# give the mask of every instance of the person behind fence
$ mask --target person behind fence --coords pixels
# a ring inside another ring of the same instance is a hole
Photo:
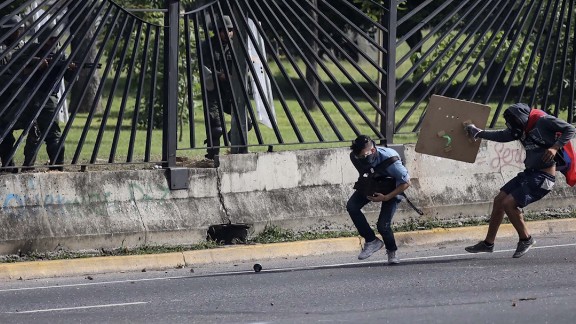
[[[0,77],[0,85],[8,85],[8,88],[3,90],[2,98],[0,100],[0,109],[5,109],[0,119],[0,134],[2,134],[13,120],[16,107],[18,107],[18,97],[15,93],[21,85],[20,79],[16,74],[19,66],[10,61],[14,58],[18,57],[24,42],[20,39],[25,27],[18,16],[12,16],[0,26],[0,36],[8,32],[15,27],[20,26],[4,39],[0,53],[3,57],[0,61],[0,70],[6,70]],[[3,167],[15,165],[12,158],[8,161],[16,141],[12,131],[19,129],[24,129],[28,126],[24,117],[16,121],[14,125],[7,133],[4,139],[0,144],[0,158]],[[34,121],[27,136],[27,142],[32,143],[37,143],[39,135],[37,125]],[[10,107],[2,106],[11,101]],[[13,167],[12,172],[16,172],[19,170]]]
[[[40,34],[38,41],[28,51],[32,53],[39,48],[39,50],[36,55],[30,57],[27,68],[25,70],[25,74],[34,73],[30,81],[26,85],[27,93],[33,97],[28,108],[29,118],[33,117],[40,111],[36,121],[41,134],[46,133],[45,137],[46,149],[51,165],[58,165],[49,169],[63,171],[62,165],[64,162],[64,147],[58,152],[59,143],[61,138],[61,131],[55,116],[59,100],[58,92],[62,78],[60,76],[63,69],[65,69],[64,78],[69,82],[76,68],[75,63],[68,63],[64,54],[58,55],[57,52],[58,34],[56,30],[48,29]],[[34,164],[34,152],[38,143],[27,142],[24,149],[25,157],[25,166],[29,166]],[[34,72],[32,71],[36,66],[40,67]],[[36,92],[33,90],[38,87]]]
[[[364,247],[357,258],[361,260],[368,258],[384,246],[386,247],[389,264],[396,264],[400,262],[396,255],[397,247],[391,225],[398,204],[401,200],[399,194],[403,193],[410,185],[410,176],[400,159],[399,154],[393,149],[386,147],[378,147],[372,139],[364,134],[352,141],[350,157],[352,163],[359,173],[359,180],[356,184],[354,192],[347,202],[346,208],[356,228],[365,241]],[[375,172],[381,177],[388,177],[391,181],[391,185],[387,192],[367,192],[361,183],[363,178]],[[376,226],[384,241],[377,238],[361,209],[370,202],[381,202],[381,208]]]
[[[474,245],[464,248],[468,253],[494,252],[494,244],[499,227],[506,213],[520,238],[512,258],[518,258],[524,255],[535,243],[535,239],[530,235],[524,220],[522,209],[528,205],[541,199],[549,193],[555,185],[556,165],[555,159],[556,153],[574,137],[575,127],[560,119],[550,115],[546,115],[533,120],[534,111],[527,105],[520,102],[507,108],[503,114],[506,124],[506,128],[501,130],[483,130],[478,128],[473,124],[465,125],[465,130],[470,138],[502,142],[520,141],[526,152],[526,156],[524,161],[525,169],[504,185],[494,199],[488,231],[484,240]]]
[[[224,133],[224,129],[222,123],[223,119],[220,113],[220,100],[222,103],[222,111],[230,115],[233,108],[232,80],[238,77],[237,74],[233,73],[234,67],[231,49],[233,44],[234,31],[234,27],[229,16],[224,15],[211,24],[214,34],[209,40],[202,42],[201,46],[202,56],[204,61],[203,74],[204,82],[207,92],[207,97],[209,125],[207,132],[210,139],[204,142],[212,147],[208,148],[205,157],[208,159],[212,159],[219,154],[220,139]],[[251,120],[247,116],[248,124],[248,132],[252,127]],[[214,80],[219,84],[216,87]]]

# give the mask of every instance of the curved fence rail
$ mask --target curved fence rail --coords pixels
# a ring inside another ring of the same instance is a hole
[[[440,4],[433,1],[421,1],[409,2],[397,23],[398,31],[403,31],[396,44],[400,47],[405,40],[409,45],[410,50],[397,58],[396,110],[407,107],[408,111],[395,125],[395,133],[404,131],[413,132],[418,130],[425,110],[423,105],[432,93],[489,104],[494,108],[489,127],[496,127],[503,108],[513,102],[524,102],[574,123],[575,60],[574,17],[575,10],[574,1],[546,0],[529,0],[525,1],[446,1]]]
[[[0,4],[2,32],[0,36],[0,151],[4,169],[48,165],[55,168],[133,163],[161,163],[166,167],[177,166],[177,157],[203,155],[213,159],[224,148],[233,153],[263,150],[342,146],[361,133],[394,143],[415,141],[430,95],[437,94],[492,105],[490,127],[501,127],[500,114],[511,103],[524,102],[574,123],[576,63],[575,47],[575,0],[456,1],[296,0],[166,0],[162,10],[124,9],[122,1],[98,0],[8,0]]]
[[[347,17],[351,13],[375,23],[358,8],[346,1],[239,1],[220,1],[185,14],[184,22],[187,44],[186,53],[191,53],[187,59],[188,85],[194,84],[194,70],[198,71],[203,109],[197,109],[192,100],[188,100],[189,115],[201,122],[195,123],[190,119],[191,149],[206,144],[215,150],[208,150],[208,158],[218,153],[218,146],[230,146],[233,153],[245,152],[248,146],[264,146],[270,150],[273,146],[286,145],[347,142],[362,133],[372,134],[376,138],[385,138],[378,121],[386,114],[379,98],[386,95],[378,77],[386,72],[379,62],[378,52],[387,53],[375,37],[373,26],[363,25],[364,31]]]
[[[165,29],[162,25],[146,22],[110,1],[89,0],[85,1],[29,1],[13,9],[11,13],[0,18],[0,23],[3,27],[0,39],[4,47],[0,55],[1,96],[0,119],[0,140],[2,144],[2,162],[5,167],[21,164],[28,166],[48,164],[54,169],[61,169],[63,165],[114,164],[162,161],[162,134],[157,130],[163,109],[162,94],[163,76],[159,72],[163,66],[161,51]],[[40,150],[45,146],[47,153]]]
[[[189,72],[198,70],[204,109],[199,109],[189,100],[188,111],[200,122],[190,128],[191,149],[204,145],[232,147],[232,152],[245,152],[245,146],[268,146],[338,142],[344,143],[361,133],[392,142],[415,141],[430,95],[436,94],[488,104],[493,107],[489,127],[502,127],[499,118],[503,109],[514,102],[524,102],[574,123],[575,58],[574,47],[574,1],[549,0],[507,1],[417,1],[279,0],[273,1],[221,0],[185,15],[185,39],[189,40],[187,64]],[[210,24],[224,19],[228,15],[234,31],[231,43]],[[194,84],[193,73],[188,72],[188,84]],[[208,150],[208,157],[215,153]]]

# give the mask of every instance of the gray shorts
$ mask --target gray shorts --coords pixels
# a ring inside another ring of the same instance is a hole
[[[522,208],[541,199],[551,191],[555,182],[555,177],[547,173],[537,170],[528,169],[520,173],[504,185],[500,190],[513,196],[519,208]]]

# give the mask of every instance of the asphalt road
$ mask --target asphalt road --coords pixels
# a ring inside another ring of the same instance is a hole
[[[330,255],[322,257],[261,261],[263,270],[257,273],[252,270],[253,262],[188,269],[176,269],[171,271],[127,273],[69,278],[0,282],[0,323],[302,323],[339,322],[416,323],[575,323],[576,310],[576,236],[572,234],[537,238],[537,246],[521,259],[511,258],[515,244],[512,239],[500,239],[493,254],[468,254],[463,251],[463,244],[429,247],[404,247],[399,252],[402,263],[396,266],[384,266],[385,252],[379,252],[366,261],[358,262],[355,255]]]

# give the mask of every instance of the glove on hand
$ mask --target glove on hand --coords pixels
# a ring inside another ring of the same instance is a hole
[[[468,136],[473,139],[476,140],[478,136],[483,130],[477,127],[473,124],[466,124],[464,128]]]

